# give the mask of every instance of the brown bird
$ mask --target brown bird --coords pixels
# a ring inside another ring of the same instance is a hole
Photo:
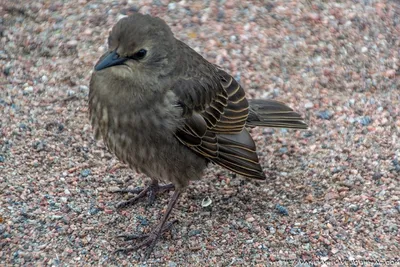
[[[273,100],[250,100],[246,99],[244,90],[234,78],[216,65],[210,63],[187,45],[174,37],[173,33],[164,21],[158,18],[136,13],[119,21],[113,28],[108,39],[108,50],[97,63],[91,79],[89,99],[90,117],[96,138],[102,137],[109,150],[123,162],[145,174],[151,178],[151,184],[143,189],[133,191],[139,194],[134,198],[118,205],[119,208],[132,204],[148,194],[152,201],[157,192],[171,189],[175,189],[162,220],[144,240],[138,244],[118,251],[128,251],[147,246],[146,260],[149,257],[160,235],[172,225],[166,222],[180,195],[190,181],[200,179],[208,163],[214,163],[243,176],[260,180],[267,179],[257,157],[255,144],[246,127],[260,126],[304,129],[308,128],[301,116],[283,103]],[[159,186],[159,182],[172,183]]]

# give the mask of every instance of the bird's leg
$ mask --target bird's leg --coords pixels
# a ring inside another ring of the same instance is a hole
[[[113,191],[113,193],[130,193],[137,194],[136,196],[125,201],[118,203],[116,207],[119,208],[123,208],[127,206],[135,204],[137,202],[142,199],[147,195],[148,199],[148,205],[150,205],[154,203],[156,196],[157,193],[161,193],[166,191],[173,190],[175,188],[173,184],[159,185],[158,181],[156,180],[151,180],[151,182],[148,186],[144,187],[139,187],[132,189],[121,189]]]
[[[169,216],[179,197],[181,193],[181,190],[176,190],[172,196],[170,200],[165,214],[160,223],[149,234],[140,236],[141,235],[120,235],[117,237],[122,237],[126,240],[142,238],[146,238],[141,242],[134,246],[130,246],[126,248],[119,248],[114,252],[127,252],[136,250],[142,247],[147,246],[147,248],[144,260],[148,259],[153,250],[155,245],[162,234],[171,228],[172,224],[178,220],[175,220],[167,223]]]

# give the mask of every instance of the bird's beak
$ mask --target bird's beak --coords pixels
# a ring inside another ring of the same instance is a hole
[[[95,69],[97,71],[110,67],[123,64],[128,58],[124,58],[119,56],[115,51],[112,51],[104,58],[99,62],[96,64]]]

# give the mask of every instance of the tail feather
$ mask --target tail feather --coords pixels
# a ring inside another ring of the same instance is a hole
[[[218,145],[219,149],[217,158],[213,158],[212,161],[234,172],[250,178],[265,180],[266,177],[259,163],[258,157],[256,151],[255,143],[246,129],[244,129],[238,134],[232,134],[234,135],[226,134],[222,134],[218,135]]]
[[[275,100],[271,100],[249,99],[249,115],[246,122],[246,126],[253,127],[258,126],[269,127],[284,128],[307,129],[308,125],[304,121],[302,117],[292,109],[283,103]]]

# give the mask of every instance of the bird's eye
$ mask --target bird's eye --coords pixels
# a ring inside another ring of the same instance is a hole
[[[144,49],[140,49],[139,51],[134,54],[133,58],[138,60],[142,59],[146,56],[147,52],[148,51]]]

